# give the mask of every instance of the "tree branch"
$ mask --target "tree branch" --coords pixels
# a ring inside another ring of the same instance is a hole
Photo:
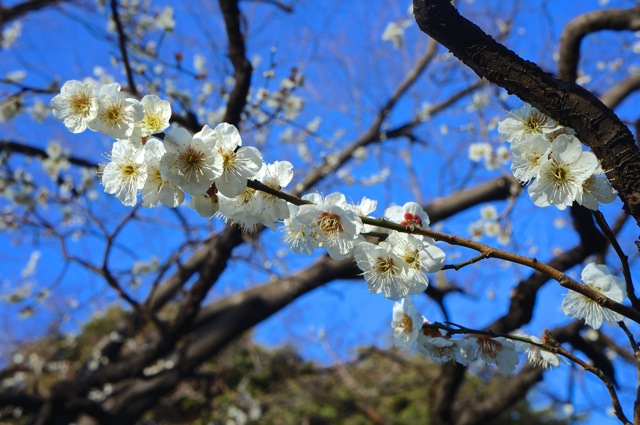
[[[626,210],[640,226],[640,179],[638,175],[640,168],[640,152],[630,131],[613,112],[591,93],[579,86],[561,81],[546,73],[533,63],[524,60],[494,40],[477,26],[461,16],[448,0],[414,0],[414,13],[420,29],[443,44],[478,75],[502,87],[561,123],[574,129],[579,139],[591,149],[601,161],[611,183],[618,192]]]

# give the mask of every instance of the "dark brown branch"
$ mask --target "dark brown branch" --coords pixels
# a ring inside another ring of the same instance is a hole
[[[610,108],[614,109],[632,93],[640,89],[640,73],[629,77],[616,85],[600,96],[602,102]]]
[[[477,74],[502,87],[561,123],[574,129],[579,139],[591,149],[601,161],[609,179],[623,201],[625,210],[640,224],[640,179],[637,174],[640,169],[640,154],[632,134],[613,112],[591,93],[576,85],[560,81],[530,62],[524,60],[494,40],[477,26],[461,16],[448,0],[414,0],[414,14],[421,30],[442,43]]]
[[[62,3],[70,2],[76,0],[31,0],[29,1],[25,1],[14,6],[6,8],[0,5],[0,29],[6,24],[16,19],[18,19],[28,14],[50,6],[55,6]]]
[[[118,7],[117,0],[111,0],[110,4],[112,17],[116,25],[116,29],[118,36],[118,45],[122,58],[129,87],[129,92],[136,97],[138,93],[133,76],[133,72],[130,64],[127,47],[127,37],[124,30],[123,25],[118,12]]]
[[[248,92],[249,92],[252,73],[252,65],[246,57],[244,37],[240,28],[241,14],[238,8],[238,4],[237,0],[219,0],[220,7],[223,13],[229,46],[229,57],[234,68],[234,74],[235,84],[229,96],[223,121],[239,127],[241,120],[241,114],[246,105]]]
[[[630,9],[605,10],[588,13],[580,16],[574,19],[566,25],[560,38],[559,55],[559,71],[558,75],[560,79],[569,82],[575,82],[577,77],[580,54],[580,45],[584,37],[592,33],[604,30],[626,31],[636,31],[640,29],[640,5]]]
[[[5,140],[0,140],[0,152],[11,152],[44,159],[49,157],[45,150],[39,148],[33,147],[17,142]],[[70,156],[66,158],[71,164],[87,168],[97,169],[98,165],[97,164],[78,157]]]

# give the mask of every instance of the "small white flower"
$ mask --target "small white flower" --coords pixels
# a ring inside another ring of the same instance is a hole
[[[369,290],[373,293],[382,293],[387,299],[394,300],[398,300],[407,296],[421,293],[428,287],[424,280],[412,279],[409,273],[409,265],[403,260],[388,249],[388,245],[379,246],[366,242],[362,242],[355,247],[354,258],[359,268],[363,271],[362,275],[369,286]]]
[[[247,187],[242,194],[233,198],[228,198],[221,194],[218,194],[219,208],[217,215],[226,221],[229,221],[238,226],[245,232],[252,233],[260,222],[260,213],[263,209],[263,203],[259,196],[259,192],[254,189]]]
[[[297,217],[300,222],[311,227],[317,236],[320,246],[325,248],[331,257],[339,260],[344,259],[351,254],[357,241],[361,239],[360,234],[363,229],[363,223],[359,216],[349,207],[343,194],[335,192],[329,195],[320,203],[300,206],[298,212]]]
[[[59,94],[52,99],[52,112],[55,117],[62,120],[67,129],[73,133],[79,133],[85,131],[89,122],[95,119],[98,113],[98,103],[92,86],[77,80],[69,80],[63,85]]]
[[[481,218],[487,220],[497,220],[498,218],[498,214],[496,208],[492,205],[488,205],[483,207],[480,210]]]
[[[259,222],[273,229],[277,221],[282,220],[289,217],[289,210],[287,202],[273,195],[261,191],[255,195],[260,208],[256,210]],[[253,178],[258,181],[273,189],[281,190],[287,186],[291,181],[293,177],[293,165],[287,161],[276,161],[271,164],[264,163],[259,171]]]
[[[159,14],[155,20],[155,24],[157,28],[170,34],[175,28],[174,12],[172,7],[168,6],[163,9],[162,13]]]
[[[263,161],[261,154],[255,147],[244,147],[237,149],[242,144],[242,140],[238,131],[235,126],[225,123],[221,123],[213,130],[216,137],[216,148],[223,158],[222,175],[217,178],[215,182],[219,192],[228,197],[234,197],[239,195],[247,188],[247,180],[254,177],[262,167]]]
[[[430,223],[429,217],[421,206],[415,202],[408,202],[401,207],[399,206],[393,206],[386,209],[384,213],[384,218],[389,221],[402,225],[409,229],[416,227],[428,228]]]
[[[147,137],[160,133],[169,127],[169,122],[171,115],[171,107],[169,102],[161,99],[157,96],[153,95],[147,95],[142,98],[141,102],[144,112],[143,118],[139,121],[135,123],[134,134],[135,138]]]
[[[160,169],[161,159],[165,152],[164,144],[158,139],[152,138],[147,141],[144,147],[145,155],[145,161],[147,165],[147,179],[142,190],[142,205],[147,208],[156,206],[159,202],[168,207],[173,208],[181,204],[184,200],[184,192],[163,178]]]
[[[98,111],[96,117],[87,125],[91,130],[101,132],[110,136],[116,139],[128,139],[133,133],[135,123],[144,117],[144,111],[142,105],[138,100],[131,98],[127,98],[125,94],[120,91],[120,85],[117,83],[111,83],[102,86],[97,93],[98,105]]]
[[[488,364],[495,364],[501,372],[506,374],[515,370],[515,366],[520,362],[513,342],[503,337],[496,337],[492,338],[486,337],[480,338],[470,338],[469,340],[475,348],[474,356]]]
[[[442,364],[452,361],[454,361],[462,365],[468,365],[468,359],[462,355],[460,344],[467,341],[448,337],[444,331],[434,330],[428,330],[426,329],[418,335],[417,343],[418,351],[430,357],[435,363]]]
[[[399,302],[395,302],[393,308],[393,318],[391,324],[394,334],[394,342],[396,347],[406,350],[408,350],[414,347],[421,330],[424,320],[423,316],[419,314],[411,298],[412,297],[404,297]]]
[[[598,160],[592,152],[582,152],[582,146],[578,139],[573,136],[565,135],[560,135],[553,142],[547,158],[541,158],[542,163],[535,181],[528,188],[529,194],[535,205],[542,207],[553,205],[562,210],[571,205],[582,190],[583,183],[594,173],[599,166]]]
[[[469,159],[474,162],[479,162],[484,159],[486,161],[490,161],[492,157],[493,151],[491,144],[482,142],[483,143],[473,143],[469,145],[468,156]]]
[[[562,303],[562,310],[567,316],[579,319],[584,319],[586,324],[598,330],[601,326],[603,321],[618,322],[623,320],[623,316],[599,305],[594,300],[574,291],[569,291]],[[626,289],[624,280],[611,274],[607,266],[590,263],[583,270],[581,276],[584,284],[594,290],[619,303],[623,301],[626,296]]]
[[[370,217],[370,214],[376,209],[377,205],[377,201],[370,199],[364,196],[358,205],[350,204],[349,205],[353,211],[357,214],[362,217]],[[373,226],[364,224],[363,234],[364,233],[376,231],[379,229],[378,226]]]
[[[504,136],[507,141],[514,142],[519,142],[531,135],[545,135],[550,134],[563,127],[554,120],[543,114],[535,108],[526,104],[518,110],[509,112],[511,116],[498,123],[498,132]]]
[[[318,244],[314,236],[308,227],[301,223],[296,217],[298,210],[298,206],[293,204],[288,204],[289,212],[289,218],[284,219],[284,223],[285,241],[291,250],[292,251],[297,254],[305,254],[309,255],[313,253]]]
[[[145,182],[147,175],[146,165],[144,161],[144,150],[140,149],[136,150],[128,140],[122,140],[114,143],[111,154],[111,162],[105,166],[102,176],[102,182],[106,193],[113,194],[126,206],[134,206],[136,203],[137,192],[144,187]]]
[[[407,273],[410,279],[417,281],[424,285],[425,291],[429,281],[424,273],[432,273],[441,270],[444,265],[445,259],[445,254],[441,249],[434,245],[429,243],[430,238],[422,239],[410,234],[396,232],[392,232],[385,242],[381,242],[380,245],[388,244],[390,251],[394,253],[406,262],[409,267]]]
[[[383,41],[391,41],[393,44],[395,50],[400,49],[404,44],[404,29],[411,25],[409,20],[405,20],[398,22],[389,22],[386,27],[383,33],[382,38]]]
[[[187,130],[179,127],[172,128],[167,134],[164,140],[166,152],[162,157],[160,167],[162,178],[170,182],[184,191],[192,195],[204,195],[212,185],[215,179],[222,175],[223,158],[215,148],[216,139],[213,130],[206,124],[201,131],[192,136]]]
[[[559,357],[555,354],[541,348],[537,345],[516,340],[513,341],[517,350],[526,353],[528,362],[533,366],[540,367],[546,369],[552,366],[558,367],[560,362]],[[543,342],[538,337],[522,334],[517,335],[522,336],[527,338],[537,344],[542,344]]]

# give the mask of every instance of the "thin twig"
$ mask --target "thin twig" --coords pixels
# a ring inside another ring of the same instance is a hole
[[[441,269],[444,270],[448,270],[452,269],[457,271],[464,267],[475,263],[488,258],[488,256],[484,253],[482,253],[464,262],[456,264],[450,265],[446,265]]]
[[[609,226],[603,214],[597,209],[593,214],[598,225],[602,231],[609,240],[612,246],[620,259],[624,278],[625,279],[627,295],[630,300],[632,305],[636,310],[640,310],[640,303],[634,291],[634,287],[632,279],[627,255],[623,251],[617,240],[615,235]]]
[[[600,379],[608,390],[612,403],[616,417],[625,425],[632,425],[628,418],[624,415],[614,384],[601,370],[585,362],[565,349],[553,338],[549,332],[546,332],[547,339],[551,342],[555,341],[557,354],[559,354],[582,367],[584,370],[593,374]]]
[[[112,16],[115,23],[118,36],[118,43],[125,69],[127,79],[129,86],[129,90],[132,95],[137,96],[138,94],[133,76],[133,74],[129,60],[126,44],[127,38],[121,21],[119,15],[118,10],[117,0],[112,0],[110,1]]]

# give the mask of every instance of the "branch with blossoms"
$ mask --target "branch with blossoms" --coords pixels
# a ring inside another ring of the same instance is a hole
[[[358,204],[349,204],[343,194],[333,193],[323,197],[316,192],[298,197],[282,191],[293,178],[292,165],[284,160],[266,164],[257,148],[243,146],[239,131],[225,122],[213,128],[206,125],[193,135],[183,128],[173,127],[164,134],[163,141],[152,136],[168,128],[171,109],[167,102],[150,95],[139,101],[125,96],[115,83],[96,88],[78,81],[69,81],[53,100],[54,114],[73,132],[98,131],[119,139],[113,146],[110,161],[101,173],[105,192],[113,194],[126,206],[138,205],[138,194],[142,191],[142,206],[149,208],[161,204],[173,208],[183,203],[186,195],[190,195],[190,206],[203,218],[218,216],[248,231],[264,226],[274,229],[277,223],[284,223],[286,241],[292,252],[310,254],[318,248],[324,249],[333,260],[354,260],[370,290],[398,303],[403,312],[393,325],[404,346],[410,347],[418,342],[413,336],[421,317],[414,314],[410,296],[422,293],[430,286],[426,275],[444,269],[445,253],[435,243],[440,241],[478,251],[481,255],[469,261],[493,258],[527,266],[556,280],[570,291],[563,303],[563,311],[569,316],[584,319],[587,324],[597,329],[605,321],[619,322],[624,316],[640,323],[640,313],[622,303],[626,292],[623,280],[612,275],[606,266],[589,264],[583,271],[581,284],[554,268],[535,259],[504,251],[461,237],[431,230],[429,217],[417,203],[386,208],[382,219],[369,217],[376,207],[376,201],[365,198]],[[555,205],[562,210],[575,201],[596,210],[600,202],[610,202],[613,191],[594,177],[600,171],[594,154],[582,151],[580,142],[569,129],[560,126],[531,107],[526,106],[499,124],[499,131],[512,141],[514,176],[521,181],[535,181],[529,187],[529,194],[537,206]],[[463,364],[478,358],[506,372],[514,371],[518,358],[513,344],[487,332],[492,337],[472,340],[474,346],[456,351],[456,361]],[[168,331],[171,340],[180,336],[180,330],[197,320],[200,302],[216,279],[204,272],[195,283],[183,308],[185,312]],[[429,340],[441,353],[452,352],[452,341],[435,336],[437,342]],[[141,355],[136,364],[143,364],[163,353],[151,351]],[[364,236],[378,238],[374,244]],[[233,239],[236,231],[226,235]],[[216,266],[213,275],[221,271]]]
[[[561,81],[544,72],[534,64],[523,60],[513,52],[494,40],[474,24],[461,16],[451,3],[445,0],[414,0],[414,11],[417,23],[421,30],[437,40],[479,75],[517,95],[522,100],[574,130],[580,141],[592,148],[594,153],[602,162],[602,168],[607,171],[607,176],[623,202],[626,210],[640,226],[640,180],[636,174],[640,166],[640,152],[630,131],[610,109],[591,93],[579,86]]]
[[[387,298],[395,300],[424,291],[429,283],[424,274],[443,269],[445,254],[433,244],[435,240],[473,249],[484,255],[528,266],[553,278],[563,286],[592,300],[601,307],[614,311],[640,323],[640,313],[619,303],[625,297],[622,292],[613,294],[615,301],[589,286],[581,285],[561,272],[534,259],[499,250],[474,241],[428,229],[429,217],[414,203],[388,209],[382,221],[367,217],[375,208],[375,201],[364,198],[360,205],[349,205],[342,194],[334,193],[324,198],[316,193],[297,198],[281,191],[292,179],[292,165],[286,161],[265,165],[258,150],[252,147],[241,147],[242,141],[236,127],[223,123],[212,129],[207,126],[193,136],[183,128],[173,127],[164,138],[164,143],[154,138],[145,138],[167,128],[171,113],[169,103],[147,95],[139,102],[122,94],[115,83],[102,86],[95,96],[91,85],[71,80],[63,86],[60,94],[53,99],[54,113],[72,132],[81,132],[88,128],[118,138],[130,138],[114,143],[110,162],[101,173],[105,191],[114,194],[124,205],[135,206],[138,190],[143,192],[143,207],[153,207],[159,202],[173,208],[183,202],[185,192],[191,195],[190,206],[205,218],[217,214],[249,230],[260,224],[273,228],[278,220],[284,220],[289,246],[295,253],[309,253],[321,246],[335,259],[341,260],[353,254],[373,292],[383,292]],[[574,201],[596,210],[599,202],[610,202],[612,191],[605,186],[606,180],[592,177],[598,172],[598,163],[593,154],[582,151],[580,141],[571,135],[571,130],[558,125],[532,108],[526,107],[500,123],[499,131],[513,141],[514,160],[512,166],[515,177],[524,182],[535,179],[528,191],[538,206],[556,205],[561,210]],[[377,228],[397,231],[377,245],[364,241],[361,235]],[[612,317],[602,313],[599,317],[589,318],[598,328],[603,316],[609,321]],[[553,144],[547,140],[546,135],[551,135]]]
[[[541,339],[520,333],[507,334],[470,328],[452,323],[429,323],[416,309],[410,297],[394,304],[392,327],[394,331],[394,339],[396,346],[405,349],[415,349],[429,357],[438,364],[453,362],[466,367],[471,361],[478,360],[488,364],[493,364],[504,373],[512,373],[519,361],[517,353],[524,352],[530,365],[546,369],[560,364],[559,355],[577,364],[600,379],[608,390],[616,416],[625,424],[630,423],[624,414],[612,379],[596,366],[591,365],[564,349],[548,330]],[[462,338],[452,338],[457,335],[466,335]]]

